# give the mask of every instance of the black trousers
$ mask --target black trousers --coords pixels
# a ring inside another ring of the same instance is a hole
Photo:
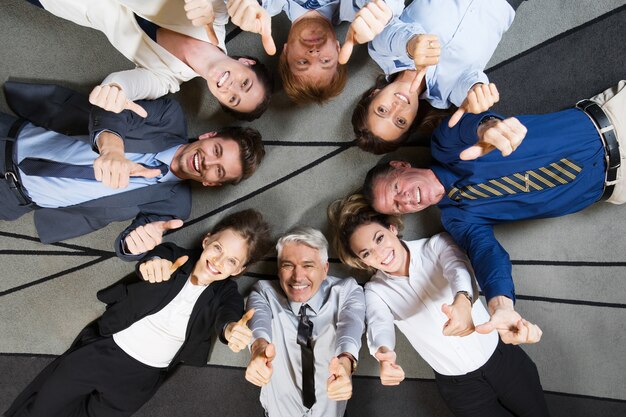
[[[70,350],[48,365],[18,397],[6,413],[7,417],[19,416],[38,417],[113,417],[130,416],[151,398],[161,384],[165,376],[165,370],[142,364],[128,355],[116,345],[111,336],[94,341]]]
[[[440,393],[455,416],[460,417],[540,417],[549,416],[546,402],[536,366],[527,354],[518,346],[505,344],[500,340],[491,358],[480,368],[465,375],[457,376],[446,376],[435,373],[435,379]]]

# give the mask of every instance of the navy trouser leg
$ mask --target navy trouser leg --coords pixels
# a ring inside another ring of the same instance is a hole
[[[16,400],[20,404],[14,404],[7,416],[14,417],[115,417],[130,416],[152,397],[161,383],[164,375],[162,370],[144,365],[130,357],[117,346],[111,337],[107,337],[80,347],[58,358],[37,377]]]
[[[499,341],[498,345],[492,356],[484,366],[466,375],[458,376],[443,376],[436,373],[436,380],[439,390],[447,405],[457,417],[545,417],[549,416],[547,406],[535,364],[519,346],[507,345]]]
[[[0,220],[15,220],[33,209],[20,205],[20,202],[10,188],[8,183],[4,176],[5,170],[5,140],[13,140],[7,138],[9,130],[17,118],[8,114],[0,112]]]

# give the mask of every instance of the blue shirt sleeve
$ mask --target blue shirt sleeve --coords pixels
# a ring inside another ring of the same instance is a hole
[[[509,255],[496,239],[491,225],[474,224],[457,219],[446,218],[445,211],[442,215],[442,222],[446,230],[451,234],[458,245],[465,249],[468,254],[478,282],[487,301],[496,296],[503,295],[510,298],[515,302],[515,293],[512,275],[512,269]]]
[[[488,117],[496,117],[503,120],[505,117],[490,111],[477,114],[466,113],[454,127],[450,128],[448,124],[449,117],[445,118],[434,131],[431,143],[431,148],[432,156],[442,164],[452,164],[458,161],[460,153],[467,148],[476,144],[478,141],[477,129],[481,122]]]

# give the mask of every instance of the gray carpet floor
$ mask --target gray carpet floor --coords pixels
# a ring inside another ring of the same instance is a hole
[[[583,212],[557,219],[523,222],[496,228],[498,238],[511,256],[520,312],[545,330],[541,343],[524,348],[537,363],[553,416],[626,416],[626,240],[626,208],[598,204]],[[192,215],[185,227],[167,238],[183,246],[196,245],[203,232],[224,214],[252,206],[264,212],[278,234],[298,222],[326,230],[325,209],[329,202],[357,188],[367,170],[379,160],[351,146],[350,114],[358,97],[380,72],[361,46],[350,61],[350,78],[344,94],[324,106],[293,107],[279,88],[267,113],[252,125],[262,132],[269,153],[255,177],[237,186],[217,190],[195,189]],[[13,222],[0,222],[0,411],[4,408],[49,359],[45,356],[62,353],[80,329],[104,310],[95,297],[95,292],[131,272],[133,266],[113,258],[110,244],[126,223],[112,224],[98,232],[55,245],[43,245],[37,242],[31,214]],[[595,94],[626,77],[626,9],[624,0],[581,1],[531,0],[523,4],[489,65],[489,76],[498,86],[502,99],[495,109],[504,114],[553,112]],[[99,33],[61,20],[20,0],[3,0],[0,6],[0,33],[4,41],[0,53],[0,81],[10,79],[60,83],[87,92],[110,72],[132,67]],[[181,368],[138,416],[240,415],[260,416],[257,390],[245,382],[242,369],[248,361],[247,352],[236,355],[217,344],[206,369]],[[410,379],[394,390],[381,387],[376,378],[377,366],[363,349],[349,416],[448,416],[432,382],[432,372],[401,336],[397,356]],[[237,122],[221,114],[216,104],[204,91],[198,79],[185,84],[177,96],[189,116],[190,136]],[[406,217],[408,239],[430,235],[441,230],[437,209]],[[262,56],[261,44],[256,36],[245,33],[232,37],[228,44],[230,53]],[[256,279],[274,277],[274,260],[267,259],[238,281],[244,295]],[[428,161],[429,150],[409,145],[396,154],[417,161]],[[273,19],[273,31],[277,45],[285,41],[288,23],[284,15]],[[333,275],[347,276],[353,273],[335,261],[330,268]],[[0,111],[9,110],[0,94]],[[276,65],[276,58],[263,58],[271,67]],[[227,398],[222,405],[213,400]],[[342,39],[346,26],[339,29]]]

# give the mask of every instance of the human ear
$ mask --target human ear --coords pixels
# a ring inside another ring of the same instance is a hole
[[[212,233],[207,233],[207,234],[204,239],[203,238],[202,245],[203,249],[206,249],[207,244],[208,246],[208,241],[211,234]]]
[[[406,168],[410,167],[410,164],[408,162],[404,161],[400,161],[394,160],[395,161],[390,161],[389,164],[392,167],[396,169]]]
[[[253,59],[241,57],[236,60],[244,65],[248,66],[252,66],[256,64],[258,62]]]
[[[396,237],[398,234],[398,229],[392,224],[390,224],[388,228]]]

